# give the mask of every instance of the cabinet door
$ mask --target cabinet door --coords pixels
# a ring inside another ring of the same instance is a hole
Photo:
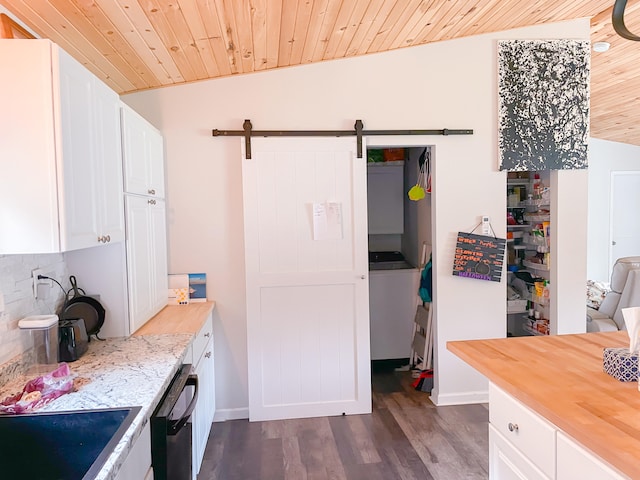
[[[138,480],[147,478],[151,467],[151,445],[150,426],[148,422],[147,424],[131,449],[125,461],[122,465],[116,477],[116,480]]]
[[[0,156],[6,171],[0,177],[0,254],[47,253],[60,251],[58,219],[56,158],[59,144],[54,127],[58,110],[54,108],[52,84],[52,73],[57,75],[57,68],[53,69],[52,58],[53,52],[50,40],[0,40],[0,89],[3,93],[2,110],[0,117]]]
[[[160,199],[131,195],[127,195],[126,202],[127,259],[129,299],[130,333],[134,332],[167,304],[167,255],[165,202]]]
[[[582,480],[591,478],[601,480],[623,480],[629,478],[619,474],[601,460],[579,445],[560,431],[557,435],[557,480]]]
[[[152,290],[151,283],[153,267],[150,249],[152,244],[152,232],[149,213],[148,198],[128,195],[126,201],[127,263],[129,302],[130,332],[132,333],[140,327],[150,318],[152,310]]]
[[[213,344],[212,338],[208,343],[196,367],[196,372],[198,376],[199,388],[199,392],[197,405],[194,411],[192,420],[193,424],[193,474],[195,478],[200,469],[209,435],[212,425],[213,417],[215,413],[215,390]]]
[[[490,470],[489,475],[490,480],[550,480],[538,468],[508,441],[491,425],[489,425],[489,466]]]
[[[124,241],[124,212],[120,118],[120,103],[118,95],[107,86],[97,79],[94,79],[94,105],[96,128],[95,154],[97,181],[98,187],[95,192],[98,211],[99,228],[98,233],[100,237],[107,237],[103,243],[110,243]]]
[[[151,301],[152,315],[158,312],[167,304],[168,298],[167,238],[166,225],[166,210],[165,201],[161,199],[148,199],[149,209],[149,225],[151,232],[150,243],[150,250],[152,257]]]
[[[62,172],[63,180],[58,192],[62,218],[61,227],[62,250],[73,250],[124,240],[124,217],[122,191],[122,160],[118,95],[94,76],[84,66],[60,49],[60,103],[62,130]]]
[[[490,383],[489,388],[490,410],[489,416],[491,425],[506,438],[517,449],[550,478],[554,476],[556,457],[555,437],[556,431],[555,427],[551,424],[501,389]]]
[[[124,186],[126,192],[143,195],[150,195],[164,199],[164,171],[163,140],[160,132],[129,107],[122,104],[122,121],[124,164]]]
[[[148,128],[147,136],[149,144],[149,194],[161,198],[165,198],[165,191],[164,184],[165,180],[164,169],[164,147],[163,138],[159,131],[149,125]]]
[[[147,159],[149,155],[144,121],[135,111],[123,104],[121,110],[124,175],[124,188],[126,193],[130,193],[143,195],[147,194],[148,163]]]
[[[61,163],[58,167],[62,174],[62,183],[58,187],[58,200],[60,207],[61,219],[60,230],[62,250],[72,250],[97,245],[98,229],[96,214],[97,210],[95,193],[97,186],[94,151],[93,146],[95,142],[92,84],[92,74],[78,62],[65,52],[59,49],[60,87],[60,113],[61,119],[62,153]]]

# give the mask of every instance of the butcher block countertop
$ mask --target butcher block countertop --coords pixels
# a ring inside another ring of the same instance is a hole
[[[640,478],[640,395],[637,382],[620,382],[603,371],[603,348],[608,347],[629,347],[627,331],[599,333],[447,342],[447,348],[488,378],[492,382],[546,419],[624,474],[632,478]]]
[[[173,305],[167,306],[140,328],[133,335],[135,336],[169,334],[180,334],[185,333],[196,334],[204,324],[208,316],[215,307],[215,302],[208,302],[200,303],[193,303],[186,305]]]

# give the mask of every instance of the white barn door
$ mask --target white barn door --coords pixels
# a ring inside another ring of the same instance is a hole
[[[355,138],[306,138],[252,138],[252,160],[245,159],[243,144],[243,183],[246,275],[249,402],[250,421],[363,413],[371,413],[366,184],[366,155],[357,159]]]

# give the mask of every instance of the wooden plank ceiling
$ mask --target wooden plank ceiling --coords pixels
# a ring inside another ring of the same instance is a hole
[[[49,38],[60,45],[118,92],[125,93],[212,78],[379,52],[461,37],[544,23],[587,17],[592,18],[592,41],[609,41],[612,49],[592,56],[592,107],[591,132],[594,137],[640,145],[640,43],[625,40],[616,35],[611,26],[611,11],[614,0],[539,0],[533,3],[517,0],[57,0],[0,0],[3,5],[41,37]],[[640,0],[628,2],[625,21],[631,31],[640,36]]]

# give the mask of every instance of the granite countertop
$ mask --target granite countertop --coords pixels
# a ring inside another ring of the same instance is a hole
[[[75,376],[89,381],[76,391],[63,395],[41,408],[38,412],[82,410],[121,407],[142,406],[140,411],[105,463],[95,480],[109,480],[114,479],[132,447],[144,428],[182,362],[193,337],[191,333],[156,335],[108,339],[104,341],[90,341],[88,352],[75,362],[69,363],[69,367]],[[19,376],[0,388],[0,396],[4,398],[9,395],[20,391],[29,378]]]
[[[77,391],[63,395],[41,408],[37,412],[69,411],[140,406],[140,411],[105,463],[95,480],[110,480],[114,479],[177,371],[182,364],[189,346],[215,306],[214,301],[183,306],[167,306],[130,337],[112,338],[102,341],[92,340],[86,353],[77,361],[68,363],[72,373],[80,385]],[[27,381],[34,377],[14,375],[12,365],[0,372],[0,377],[6,375],[12,379],[4,384],[0,384],[0,398],[5,398],[22,390]]]
[[[640,448],[640,396],[637,382],[620,382],[603,371],[603,349],[607,347],[628,347],[629,341],[627,331],[462,341],[447,342],[448,349],[488,378],[492,382],[556,426],[596,455],[630,478],[640,478],[640,464],[637,459]]]

